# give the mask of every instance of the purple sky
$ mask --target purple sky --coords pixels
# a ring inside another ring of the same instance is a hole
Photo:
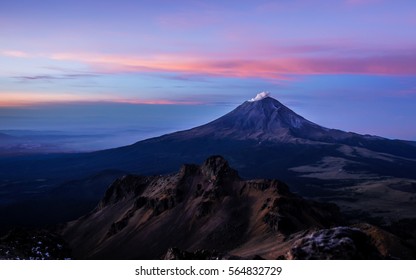
[[[416,0],[344,0],[206,1],[77,1],[30,1],[0,1],[0,129],[54,129],[64,126],[71,117],[81,123],[90,122],[88,128],[101,127],[105,117],[89,119],[82,114],[71,115],[71,110],[56,110],[57,106],[70,107],[88,103],[88,112],[96,110],[100,116],[102,108],[137,105],[137,111],[143,110],[142,104],[156,104],[145,107],[165,105],[161,116],[146,120],[146,125],[156,127],[163,123],[175,130],[215,117],[263,91],[271,91],[272,95],[306,118],[328,127],[395,138],[416,140]],[[40,109],[56,113],[59,125],[48,126],[48,120],[42,125],[31,122],[31,116]],[[127,115],[119,118],[125,123],[134,124],[138,115],[129,110]],[[192,112],[191,120],[186,122],[186,111]],[[197,108],[209,106],[211,114]]]

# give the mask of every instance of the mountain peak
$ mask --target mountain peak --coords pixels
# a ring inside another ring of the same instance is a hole
[[[175,138],[202,138],[209,137],[213,139],[244,140],[253,140],[259,143],[265,141],[270,142],[280,142],[319,141],[336,141],[353,137],[355,134],[345,132],[338,130],[325,128],[306,119],[296,113],[286,106],[270,96],[270,92],[263,91],[259,93],[253,98],[244,102],[232,111],[225,115],[207,124],[188,130],[176,133],[172,135]]]
[[[222,156],[217,155],[209,157],[202,165],[201,168],[202,173],[206,176],[210,178],[218,178],[227,177],[234,178],[238,177],[238,173],[235,170],[231,169],[228,163]]]
[[[241,140],[248,139],[258,141],[288,141],[297,137],[299,131],[308,130],[317,130],[322,131],[321,127],[303,118],[275,99],[271,97],[269,92],[260,92],[253,98],[245,102],[229,113],[207,124],[185,132],[186,135],[189,134],[193,137],[203,137],[208,136],[216,138],[224,138]]]

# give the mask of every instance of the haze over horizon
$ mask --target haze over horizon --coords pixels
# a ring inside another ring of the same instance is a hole
[[[240,1],[238,5],[216,1],[121,1],[113,2],[91,1],[46,1],[38,2],[19,0],[0,3],[0,131],[10,130],[63,131],[69,133],[109,134],[133,132],[126,138],[129,142],[203,124],[225,114],[262,91],[270,91],[272,96],[305,118],[326,127],[397,139],[416,140],[416,132],[414,128],[416,96],[416,2],[404,0],[394,1],[381,0],[293,1]]]

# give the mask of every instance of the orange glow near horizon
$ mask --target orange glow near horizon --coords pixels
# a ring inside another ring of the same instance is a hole
[[[35,105],[39,104],[58,103],[77,102],[88,101],[88,98],[83,98],[80,96],[76,96],[71,94],[63,93],[52,94],[34,93],[26,92],[28,93],[16,92],[13,93],[7,92],[8,93],[0,92],[0,107],[21,107]]]
[[[201,102],[191,101],[178,101],[163,99],[138,99],[116,98],[108,96],[101,98],[87,97],[83,97],[65,93],[60,93],[52,95],[50,94],[28,93],[0,93],[0,107],[26,107],[40,105],[81,103],[85,104],[90,103],[114,103],[144,105],[195,105],[202,104]]]

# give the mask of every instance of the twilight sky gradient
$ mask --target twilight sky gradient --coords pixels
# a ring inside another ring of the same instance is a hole
[[[107,120],[108,128],[149,129],[164,127],[161,131],[172,131],[203,123],[221,115],[261,91],[270,91],[274,97],[312,121],[328,127],[395,138],[416,140],[416,0],[311,0],[203,1],[135,0],[107,1],[99,0],[44,1],[16,0],[0,2],[0,130],[11,129],[102,129]]]

